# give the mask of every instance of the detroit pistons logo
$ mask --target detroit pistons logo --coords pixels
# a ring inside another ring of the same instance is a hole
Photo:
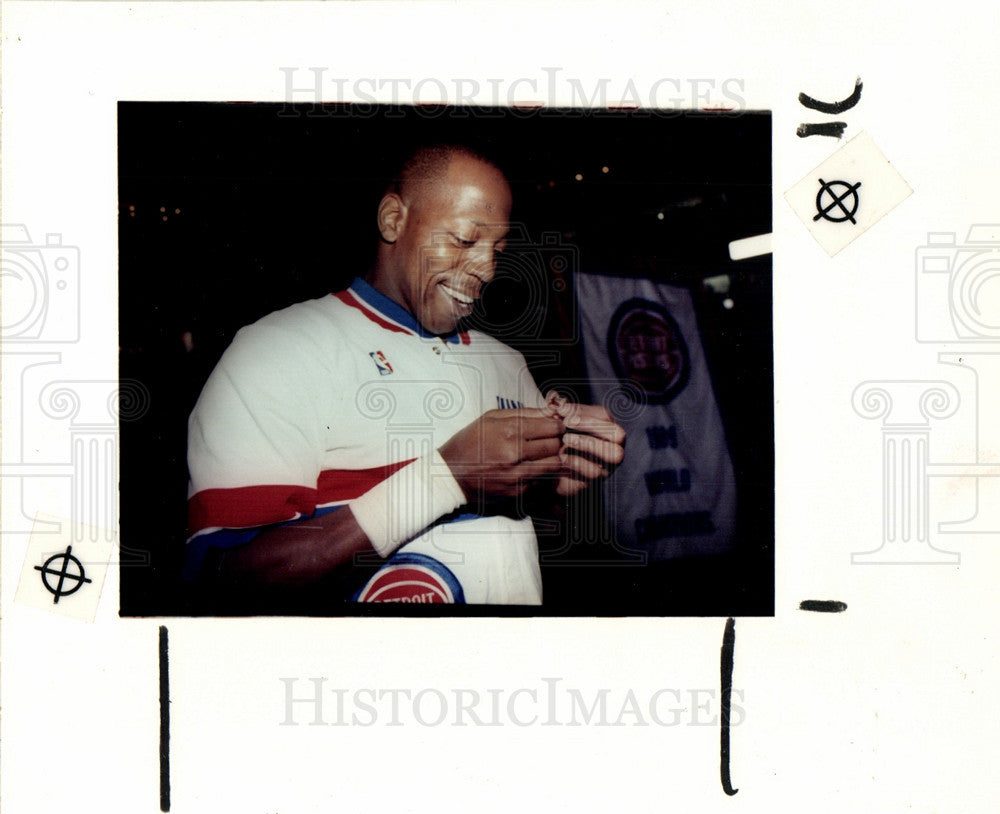
[[[460,583],[450,569],[435,559],[425,555],[412,553],[401,553],[393,557],[386,566],[379,570],[358,594],[355,600],[361,602],[441,604],[465,603],[464,596]]]
[[[690,366],[688,350],[677,322],[660,304],[635,297],[622,304],[616,311],[611,321],[608,338],[609,356],[618,377],[639,387],[651,403],[667,403],[683,390],[689,380]]]

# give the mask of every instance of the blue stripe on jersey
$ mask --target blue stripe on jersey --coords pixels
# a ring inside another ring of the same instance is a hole
[[[217,531],[197,536],[187,544],[181,578],[183,582],[192,583],[197,579],[203,567],[205,558],[211,548],[228,549],[237,547],[248,543],[266,529],[289,526],[330,513],[344,507],[340,506],[318,507],[311,515],[279,524],[243,529],[221,529]]]
[[[349,289],[367,304],[390,319],[413,331],[423,338],[433,338],[437,335],[428,332],[423,328],[413,315],[400,305],[374,288],[362,278],[355,278]],[[450,343],[457,344],[461,341],[457,331],[441,338]]]
[[[465,512],[449,518],[446,522],[451,523],[480,519],[484,516],[470,512]]]

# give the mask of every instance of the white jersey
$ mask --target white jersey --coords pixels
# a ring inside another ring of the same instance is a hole
[[[241,545],[265,527],[336,510],[368,491],[409,461],[438,449],[452,436],[490,409],[542,405],[542,398],[519,353],[479,331],[457,333],[444,339],[427,334],[409,312],[358,278],[348,290],[280,310],[239,331],[206,384],[189,421],[189,575],[197,570],[208,547]],[[362,601],[540,604],[541,586],[536,540],[531,519],[459,514],[448,516],[400,548],[356,596]]]

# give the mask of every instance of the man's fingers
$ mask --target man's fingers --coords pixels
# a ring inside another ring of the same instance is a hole
[[[608,471],[600,465],[586,458],[565,451],[561,456],[564,471],[581,476],[582,477],[591,480],[603,477],[607,477]]]
[[[591,419],[579,418],[574,422],[574,417],[566,420],[566,429],[574,432],[583,433],[598,437],[619,445],[625,441],[625,430],[613,421],[596,418]]]
[[[551,438],[538,439],[525,441],[521,449],[521,461],[530,461],[537,460],[558,455],[563,443],[559,436]]]
[[[587,481],[574,477],[565,476],[559,479],[556,489],[557,494],[566,497],[572,496],[584,490],[589,485]]]
[[[561,471],[564,465],[561,455],[556,454],[551,456],[535,460],[522,461],[511,470],[512,475],[517,479],[524,480],[546,476]]]
[[[492,410],[491,413],[501,418],[529,418],[548,417],[549,414],[546,408],[540,408],[518,407],[520,408]]]
[[[511,432],[526,440],[560,437],[565,430],[562,419],[544,416],[541,410],[526,408],[503,411],[501,419],[513,428]]]
[[[625,438],[625,431],[611,417],[605,408],[592,405],[582,405],[574,403],[567,403],[560,411],[567,429],[596,436],[617,444],[623,443]]]
[[[609,464],[616,465],[624,459],[624,448],[620,445],[598,437],[568,431],[563,437],[562,442],[567,447],[587,454]]]
[[[550,390],[544,395],[545,403],[542,410],[546,416],[560,418],[560,411],[566,403],[566,399],[560,396],[558,392],[554,390]]]

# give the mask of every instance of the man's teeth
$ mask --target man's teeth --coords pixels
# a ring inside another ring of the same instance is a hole
[[[474,302],[472,298],[458,292],[446,285],[442,285],[442,287],[448,295],[459,301],[461,304],[470,305]]]

